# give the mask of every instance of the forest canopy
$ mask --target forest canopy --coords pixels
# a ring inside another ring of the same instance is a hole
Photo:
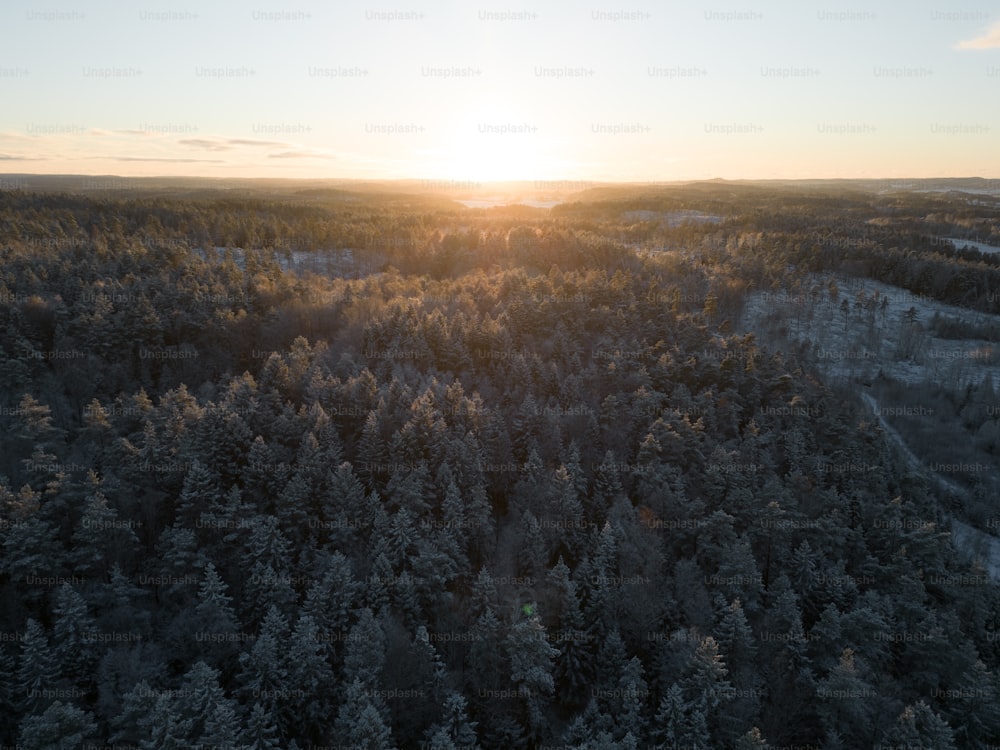
[[[936,490],[906,466],[848,386],[825,381],[800,352],[743,330],[744,303],[751,289],[795,289],[806,272],[871,278],[982,313],[999,313],[1000,256],[940,237],[1000,244],[1000,211],[957,193],[875,192],[857,187],[707,184],[638,191],[592,190],[550,210],[515,207],[469,209],[444,197],[343,200],[331,191],[140,197],[0,190],[0,717],[0,745],[36,748],[89,743],[141,748],[191,747],[564,748],[725,747],[986,747],[1000,742],[996,586],[985,570],[957,554]]]

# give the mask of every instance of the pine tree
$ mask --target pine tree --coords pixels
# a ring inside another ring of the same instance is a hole
[[[470,521],[466,516],[463,499],[456,483],[452,479],[446,486],[445,494],[441,509],[443,526],[436,535],[436,546],[450,558],[458,570],[463,571],[468,569],[469,563],[467,551],[472,539],[473,528]]]
[[[97,630],[96,624],[89,612],[86,602],[68,582],[56,589],[53,598],[53,613],[56,617],[54,626],[55,656],[60,666],[61,675],[71,684],[80,686],[92,678],[98,655],[94,651],[93,642],[88,642],[88,636]]]
[[[232,700],[226,699],[218,702],[211,708],[205,721],[202,733],[198,740],[198,745],[202,747],[223,748],[244,748],[244,718],[236,702]]]
[[[863,678],[857,666],[853,650],[847,647],[842,654],[839,663],[826,678],[819,682],[816,693],[819,700],[817,711],[822,725],[827,731],[839,734],[850,744],[859,743],[863,744],[871,742],[871,726],[877,693]]]
[[[73,537],[74,561],[78,570],[85,575],[95,577],[103,576],[113,562],[123,562],[123,553],[134,551],[138,544],[138,540],[131,528],[119,521],[116,510],[110,507],[104,494],[98,490],[90,495],[87,499],[81,519]]]
[[[325,649],[318,638],[316,624],[310,615],[302,613],[292,634],[288,655],[288,684],[294,699],[290,702],[293,707],[289,717],[300,729],[300,735],[319,743],[328,732],[331,708],[330,697],[334,687],[335,678],[325,655]]]
[[[485,566],[480,568],[478,575],[472,582],[469,606],[469,613],[472,618],[478,618],[488,609],[496,612],[499,608],[499,596],[493,577]]]
[[[272,570],[285,573],[290,566],[292,559],[292,546],[282,531],[279,519],[272,515],[256,516],[250,525],[251,533],[247,548],[242,560],[242,567],[245,571],[250,570],[257,564],[268,565]]]
[[[561,558],[549,573],[549,581],[555,590],[558,612],[558,636],[554,643],[561,653],[556,661],[554,676],[561,689],[557,690],[557,700],[567,705],[579,705],[581,700],[593,678],[593,660],[590,647],[593,638],[587,633],[576,590],[576,584],[571,580],[569,570]]]
[[[316,624],[319,635],[328,639],[344,635],[348,632],[351,616],[360,601],[363,585],[354,578],[350,561],[339,551],[332,555],[320,557],[317,566],[319,573],[307,591],[302,612],[309,615]]]
[[[598,687],[603,690],[610,691],[615,688],[620,677],[627,665],[628,659],[626,646],[616,625],[599,644],[599,648],[594,683]]]
[[[176,524],[191,529],[195,528],[200,515],[213,504],[218,504],[222,499],[219,487],[219,477],[196,458],[192,463],[185,477],[182,490],[177,502],[176,517]]]
[[[914,750],[955,750],[954,733],[947,723],[942,719],[923,701],[919,701],[915,704],[906,706],[894,725],[886,734],[882,741],[883,745],[893,747],[903,747]]]
[[[288,464],[279,460],[277,452],[261,435],[257,435],[250,447],[242,476],[240,480],[245,491],[248,500],[255,508],[258,513],[272,514],[276,511],[275,501],[279,496],[280,490],[288,484],[290,468]]]
[[[386,647],[385,634],[382,624],[368,607],[362,609],[357,623],[351,628],[345,652],[343,673],[345,685],[349,685],[357,680],[363,688],[372,689],[379,685],[385,660]]]
[[[21,654],[17,674],[17,680],[23,708],[30,713],[38,713],[51,704],[53,693],[58,672],[57,658],[50,647],[48,637],[42,625],[36,620],[29,618],[26,624],[21,649]]]
[[[334,733],[343,744],[365,750],[394,750],[391,731],[370,692],[359,679],[355,679],[347,688],[346,697],[338,712]]]
[[[369,412],[364,425],[357,449],[357,468],[358,474],[370,492],[383,489],[384,485],[382,481],[383,473],[379,470],[379,466],[387,462],[387,455],[385,443],[382,435],[384,406],[380,404],[380,408]]]
[[[150,611],[143,605],[148,599],[150,592],[135,585],[116,563],[111,568],[109,583],[103,586],[97,595],[95,609],[100,629],[106,632],[124,632],[135,633],[144,639],[150,638]]]
[[[595,747],[608,748],[616,747],[612,734],[615,727],[615,721],[613,717],[600,709],[596,698],[591,697],[583,711],[577,714],[564,732],[561,741],[566,747],[581,748]]]
[[[647,732],[646,701],[649,693],[642,664],[638,657],[632,657],[622,671],[611,705],[612,709],[611,714],[615,717],[616,729],[615,736],[620,740],[630,735],[634,738],[644,738]]]
[[[239,632],[240,627],[231,604],[232,598],[226,593],[227,587],[218,574],[213,564],[209,562],[205,568],[203,579],[198,592],[198,602],[194,609],[193,618],[189,623],[194,631],[208,636],[204,641],[207,645],[199,650],[199,657],[212,666],[227,672],[239,651],[235,640],[231,640],[226,637]]]
[[[447,731],[442,727],[435,726],[428,731],[427,738],[421,746],[429,749],[427,750],[457,750],[457,747],[453,740],[449,737]]]
[[[517,553],[519,572],[526,577],[537,578],[541,577],[546,572],[548,561],[548,551],[539,520],[529,510],[525,510],[520,517],[518,525],[518,538],[520,542]]]
[[[330,490],[322,500],[321,512],[325,525],[323,530],[326,534],[320,533],[320,539],[328,538],[330,545],[333,549],[347,550],[356,548],[360,539],[364,538],[366,533],[362,521],[364,515],[365,499],[364,487],[349,462],[341,462],[329,480]]]
[[[428,740],[433,748],[436,741],[442,748],[448,747],[447,742],[451,742],[451,747],[469,750],[478,750],[479,747],[476,734],[476,722],[469,721],[466,700],[460,693],[450,690],[445,698],[440,721],[428,730]]]
[[[523,704],[526,710],[526,724],[532,737],[537,740],[545,726],[544,710],[555,687],[553,678],[554,660],[560,653],[548,643],[545,630],[536,614],[522,619],[512,625],[504,641],[504,647],[511,667],[510,678],[523,698]]]
[[[43,713],[30,716],[22,722],[18,747],[27,750],[61,750],[80,747],[95,739],[98,727],[91,713],[82,710],[71,704],[65,704],[57,700],[50,705]]]
[[[280,750],[281,746],[279,740],[278,731],[276,726],[268,713],[260,703],[255,703],[249,715],[244,733],[246,745],[246,750]]]
[[[402,570],[407,561],[415,552],[419,537],[414,521],[414,515],[406,508],[402,508],[391,516],[389,526],[384,541],[384,551],[394,571]]]
[[[572,559],[578,559],[583,546],[586,521],[583,508],[583,501],[586,497],[585,492],[581,494],[579,485],[575,478],[565,466],[556,470],[554,481],[555,485],[552,495],[552,510],[558,524],[555,528],[559,529],[559,533],[555,535],[555,543],[562,545]],[[576,471],[582,472],[577,463]]]
[[[707,748],[711,747],[704,708],[697,701],[692,702],[685,699],[684,690],[678,683],[673,683],[661,699],[654,721],[651,735],[658,745],[667,748],[681,747],[700,748]]]
[[[258,635],[251,649],[239,655],[240,670],[238,677],[239,693],[246,703],[260,703],[268,716],[277,718],[281,701],[280,697],[287,688],[288,682],[287,645],[289,634],[289,625],[278,607],[272,606],[264,618]]]
[[[152,573],[152,577],[159,579],[156,589],[158,600],[170,610],[179,611],[185,607],[194,603],[197,590],[196,586],[200,572],[209,561],[199,546],[193,530],[174,526],[169,526],[162,531],[156,545],[156,559],[159,563]]]
[[[204,662],[199,660],[185,675],[171,710],[185,730],[188,743],[212,745],[218,744],[222,734],[228,731],[230,735],[222,742],[239,742],[238,727],[242,725],[236,702],[226,696],[218,681],[219,673]]]
[[[507,663],[502,646],[502,627],[492,608],[488,607],[477,619],[470,632],[472,637],[468,660],[471,668],[467,678],[470,690],[498,690],[501,684],[506,684]]]
[[[762,736],[758,727],[753,727],[742,735],[736,745],[736,750],[766,750],[769,746]]]
[[[715,716],[721,705],[728,702],[732,694],[732,686],[727,678],[728,670],[713,637],[705,637],[690,658],[680,683],[682,691],[688,706],[692,708],[690,715],[695,720],[701,715],[705,720]],[[696,720],[693,731],[698,734],[701,730]]]
[[[58,575],[66,556],[62,546],[58,541],[58,533],[51,523],[45,519],[40,511],[40,496],[26,484],[15,497],[6,489],[9,524],[4,528],[3,541],[3,553],[0,559],[0,571],[5,572],[13,582],[26,582],[30,576]],[[43,596],[40,587],[29,587],[29,597],[39,599]]]
[[[414,466],[392,473],[386,486],[385,495],[390,509],[406,510],[415,517],[422,517],[429,511],[432,492],[431,474],[426,461],[422,460]]]
[[[601,462],[598,466],[594,476],[594,483],[593,498],[588,508],[588,518],[600,518],[606,515],[607,510],[618,497],[624,494],[624,489],[620,480],[619,463],[612,450],[608,449],[605,453]]]
[[[755,612],[759,606],[763,584],[763,580],[754,557],[749,540],[742,535],[731,547],[727,547],[721,557],[717,575],[724,595],[727,600],[738,598],[750,612]]]
[[[743,733],[746,727],[758,714],[760,707],[760,676],[756,666],[756,647],[753,634],[738,598],[737,599],[727,606],[721,600],[719,610],[719,622],[715,631],[720,654],[730,669],[729,677],[736,690],[733,699],[729,701],[725,715],[719,719],[720,729],[724,730],[722,736],[729,741]]]
[[[6,675],[0,682],[0,715],[13,716],[17,714],[20,708],[19,703],[20,697],[17,692],[16,680],[11,678],[16,674],[17,666],[17,659],[14,654],[4,646],[0,646],[0,675]],[[7,734],[0,732],[0,738],[6,738]]]
[[[192,736],[195,718],[188,715],[181,715],[177,709],[175,700],[167,693],[160,693],[150,712],[139,721],[143,732],[139,742],[140,750],[183,750],[190,747],[193,741]]]
[[[111,724],[113,731],[110,736],[111,742],[136,746],[146,734],[152,717],[157,709],[157,704],[162,695],[159,691],[153,690],[146,680],[140,680],[128,691],[124,694],[118,714],[112,719]]]
[[[293,545],[298,548],[305,546],[309,531],[309,519],[316,517],[317,507],[315,484],[311,476],[312,470],[304,470],[300,468],[292,477],[282,491],[278,501],[276,513],[280,527]],[[315,444],[315,439],[311,434],[306,436]]]

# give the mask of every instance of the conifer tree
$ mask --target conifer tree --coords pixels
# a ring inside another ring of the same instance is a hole
[[[29,713],[40,713],[47,707],[52,704],[57,686],[58,668],[57,658],[50,647],[46,631],[38,621],[29,618],[25,626],[17,675],[21,705]]]
[[[66,704],[56,700],[42,713],[27,717],[22,723],[18,747],[27,750],[60,750],[71,747],[81,747],[94,740],[98,727],[93,715],[71,704]]]
[[[347,686],[346,697],[339,709],[333,733],[346,745],[367,750],[395,750],[390,728],[383,718],[383,714],[376,701],[358,678]]]
[[[87,605],[82,596],[68,583],[64,583],[53,592],[53,613],[56,617],[53,632],[55,647],[55,657],[60,666],[61,675],[71,684],[79,686],[88,683],[92,678],[98,655],[95,651],[92,636],[97,630],[96,623],[89,613]]]

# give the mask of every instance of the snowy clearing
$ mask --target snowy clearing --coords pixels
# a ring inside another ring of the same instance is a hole
[[[907,290],[869,279],[809,274],[800,292],[774,291],[755,291],[750,294],[745,307],[743,328],[746,332],[782,328],[782,334],[797,343],[809,343],[813,356],[824,373],[835,378],[871,380],[881,371],[887,376],[911,384],[934,382],[958,388],[970,384],[979,385],[988,375],[1000,383],[1000,345],[979,339],[943,339],[933,335],[925,328],[935,314],[979,326],[1000,325],[1000,316],[981,313],[943,303]],[[834,299],[827,288],[832,277],[839,291]],[[910,325],[905,316],[911,307],[915,313],[915,325]],[[846,317],[842,306],[845,299],[849,305]]]

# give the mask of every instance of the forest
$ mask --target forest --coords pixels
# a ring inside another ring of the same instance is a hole
[[[869,189],[864,184],[711,183],[584,189],[551,209],[513,205],[469,209],[442,194],[341,188],[104,192],[0,190],[0,746],[23,748],[434,749],[546,748],[610,750],[705,748],[988,748],[1000,745],[1000,599],[994,578],[952,544],[951,508],[937,487],[901,457],[848,378],[829,378],[806,347],[747,328],[746,302],[754,291],[804,294],[813,276],[867,278],[982,315],[1000,313],[1000,254],[977,248],[1000,245],[1000,202],[975,192]],[[1000,417],[992,385],[984,382],[954,408],[976,401],[975,428]],[[974,515],[986,532],[997,513],[981,494]],[[981,442],[984,460],[995,458],[996,442]]]

